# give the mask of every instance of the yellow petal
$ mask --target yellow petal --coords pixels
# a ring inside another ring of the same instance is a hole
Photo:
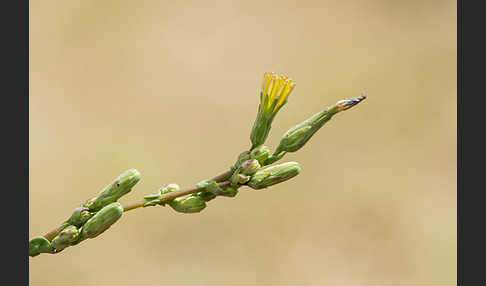
[[[275,107],[276,109],[282,105],[288,97],[295,86],[295,82],[292,82],[289,78],[286,82],[283,90]]]
[[[265,90],[265,86],[267,81],[268,74],[270,73],[266,72],[265,72],[263,76],[262,83],[261,91],[263,92]]]
[[[273,91],[275,88],[276,82],[273,77],[275,76],[272,76],[272,78],[266,89],[265,93],[267,97],[267,105],[265,109],[268,110],[270,107],[272,101],[272,97]]]

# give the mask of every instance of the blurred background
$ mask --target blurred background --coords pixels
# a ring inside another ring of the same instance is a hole
[[[303,172],[292,180],[260,192],[243,187],[236,198],[218,198],[199,214],[178,214],[170,208],[156,207],[131,211],[99,238],[88,240],[57,255],[42,255],[29,259],[31,285],[447,285],[456,285],[456,154],[456,44],[456,1],[136,1],[92,0],[76,1],[30,0],[30,165],[30,237],[41,235],[59,225],[83,201],[97,193],[126,169],[138,168],[143,178],[121,202],[135,202],[167,182],[187,187],[225,171],[250,144],[249,135],[257,110],[261,81],[264,71],[284,72],[298,83],[287,104],[278,114],[266,145],[274,149],[285,130],[341,99],[357,96],[364,90],[370,97],[358,106],[335,116],[298,152],[287,155],[283,161],[299,161]]]

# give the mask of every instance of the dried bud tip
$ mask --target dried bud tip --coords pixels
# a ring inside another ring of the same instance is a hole
[[[338,111],[343,111],[348,109],[356,105],[368,97],[366,95],[365,93],[362,93],[362,95],[348,99],[342,100],[337,102],[336,104],[338,107]]]

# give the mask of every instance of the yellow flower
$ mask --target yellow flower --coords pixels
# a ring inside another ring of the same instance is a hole
[[[271,124],[275,116],[279,110],[287,101],[288,97],[295,86],[295,83],[285,75],[279,75],[275,73],[270,73],[266,72],[263,77],[263,78],[260,96],[260,103],[257,116],[250,137],[252,144],[252,149],[264,143],[268,135],[271,128]]]
[[[279,75],[275,73],[266,72],[263,77],[261,93],[261,111],[267,113],[276,113],[287,101],[288,97],[295,86],[295,82],[294,82],[285,75]]]

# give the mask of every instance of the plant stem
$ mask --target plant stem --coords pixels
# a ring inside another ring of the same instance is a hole
[[[169,193],[160,197],[161,201],[166,201],[182,196],[190,194],[201,190],[199,189],[201,188],[193,187]],[[224,180],[228,179],[232,176],[233,172],[231,169],[216,176],[211,180],[218,182],[220,187],[225,187],[230,185],[230,182]],[[43,236],[50,241],[56,237],[62,229],[62,224],[61,226],[50,231]],[[124,207],[124,212],[139,208],[148,201],[144,200],[145,201],[130,204]]]
[[[171,200],[176,198],[179,197],[187,195],[203,190],[203,188],[196,187],[192,187],[190,188],[189,188],[173,192],[163,195],[158,199],[162,202]],[[125,212],[142,207],[143,207],[143,205],[149,201],[145,200],[143,201],[131,204],[124,206],[124,212]],[[217,184],[221,187],[226,187],[231,185],[231,182],[227,181],[224,181]]]
[[[232,176],[233,172],[231,169],[211,179],[212,180],[217,182],[221,182],[226,180],[230,178]]]

